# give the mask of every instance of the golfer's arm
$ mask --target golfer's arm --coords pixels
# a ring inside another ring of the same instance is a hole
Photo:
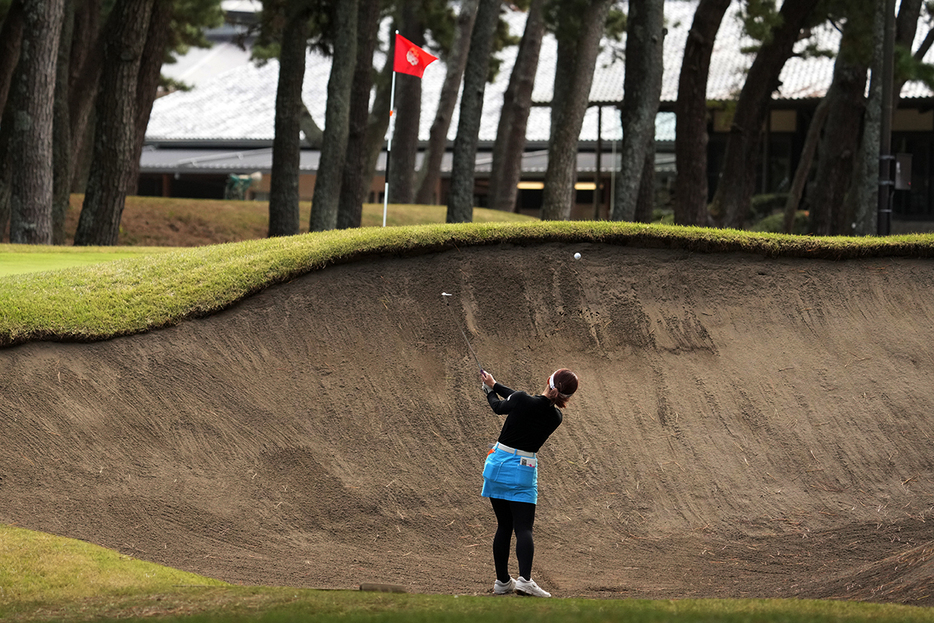
[[[498,382],[496,382],[493,387],[493,392],[497,393],[503,400],[508,399],[510,395],[514,393],[515,390],[513,390],[505,386]]]
[[[495,413],[502,414],[509,412],[506,408],[506,399],[515,391],[497,382],[493,387],[491,392],[487,396],[489,404]],[[500,397],[504,398],[501,401]]]

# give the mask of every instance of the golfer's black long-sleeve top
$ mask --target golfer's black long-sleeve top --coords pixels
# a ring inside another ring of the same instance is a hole
[[[515,391],[497,382],[487,396],[489,404],[495,413],[507,416],[498,439],[500,443],[510,447],[529,452],[537,452],[548,438],[562,422],[563,416],[559,409],[553,406],[547,397],[540,395],[533,396],[521,391]]]

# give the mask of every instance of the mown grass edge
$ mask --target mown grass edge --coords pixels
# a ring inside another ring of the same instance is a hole
[[[780,257],[837,261],[889,257],[928,259],[934,256],[934,234],[886,237],[826,238],[691,227],[596,221],[567,222],[495,223],[450,224],[340,230],[185,249],[45,273],[11,276],[0,282],[0,348],[36,341],[88,342],[104,340],[172,326],[187,320],[213,315],[267,288],[329,266],[389,257],[406,257],[488,245],[519,245],[595,243],[696,253],[746,253],[774,259]]]

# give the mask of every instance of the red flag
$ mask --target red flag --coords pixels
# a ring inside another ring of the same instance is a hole
[[[394,71],[412,75],[422,79],[425,68],[437,58],[419,47],[397,33],[395,34]]]

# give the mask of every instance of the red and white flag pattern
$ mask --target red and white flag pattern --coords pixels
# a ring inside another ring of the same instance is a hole
[[[397,33],[395,34],[394,71],[411,75],[422,78],[426,67],[437,58]]]

